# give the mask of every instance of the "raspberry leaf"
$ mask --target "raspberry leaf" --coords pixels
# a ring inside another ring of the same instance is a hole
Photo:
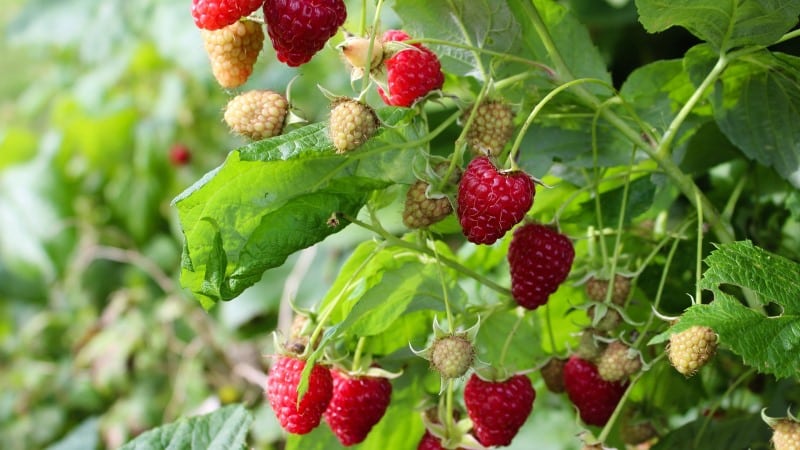
[[[796,105],[800,104],[800,57],[763,50],[731,63],[721,77],[720,83],[715,84],[709,96],[716,122],[724,135],[749,158],[773,168],[796,188],[800,188],[800,178],[796,175],[800,165],[800,129],[783,125],[800,121],[800,112]],[[716,63],[717,57],[708,45],[698,45],[688,51],[684,59],[688,72],[696,86],[700,83],[709,69]],[[758,102],[764,98],[769,98],[769,102]]]
[[[414,176],[402,169],[411,165],[414,155],[398,145],[416,138],[415,132],[389,129],[370,140],[362,149],[382,149],[361,157],[351,156],[347,158],[335,154],[322,124],[313,124],[294,130],[286,134],[254,143],[233,151],[222,165],[209,173],[175,199],[185,238],[181,279],[182,285],[196,293],[205,308],[210,308],[216,301],[233,299],[261,278],[264,271],[279,266],[293,253],[307,247],[344,228],[348,224],[335,212],[355,216],[371,193],[395,183],[410,183]],[[410,117],[387,107],[384,122],[397,127]]]
[[[252,414],[242,405],[237,404],[224,407],[206,415],[184,418],[172,423],[145,432],[123,446],[119,450],[134,450],[152,448],[168,448],[237,450],[243,447],[253,418]]]
[[[744,363],[752,366],[762,373],[772,374],[779,378],[795,376],[800,370],[800,354],[796,353],[797,337],[800,332],[800,265],[778,255],[772,254],[746,241],[719,246],[706,260],[709,267],[701,281],[701,287],[713,291],[716,299],[711,303],[692,306],[681,317],[680,321],[666,332],[654,338],[650,343],[663,342],[670,334],[682,331],[694,325],[710,326],[719,336],[720,343],[742,357]],[[770,317],[757,310],[749,308],[721,288],[727,285],[748,289],[755,294],[761,306],[773,302],[782,308],[780,316]]]
[[[766,45],[771,44],[797,23],[797,18],[800,13],[800,0],[770,1],[748,0],[744,1],[726,0],[679,0],[675,1],[653,0],[636,0],[640,21],[648,32],[653,33],[663,31],[675,25],[683,27],[699,38],[710,43],[715,49],[723,51],[746,45]]]

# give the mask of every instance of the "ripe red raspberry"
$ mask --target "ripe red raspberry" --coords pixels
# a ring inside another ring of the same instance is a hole
[[[440,89],[444,82],[444,75],[441,70],[441,65],[437,56],[431,50],[420,44],[413,44],[413,48],[402,49],[384,61],[387,72],[387,92],[382,88],[378,86],[378,92],[383,100],[387,105],[409,107],[417,100],[423,97],[433,90]],[[391,41],[402,41],[410,39],[409,35],[399,30],[389,30],[384,33],[382,40],[384,44]]]
[[[219,29],[234,23],[241,18],[249,15],[263,5],[264,0],[193,0],[191,12],[196,26],[202,29],[213,30]]]
[[[175,144],[170,148],[169,153],[169,158],[172,165],[177,166],[181,166],[185,165],[189,163],[191,159],[191,153],[189,149],[186,145],[180,144]]]
[[[576,356],[571,356],[564,368],[564,378],[565,388],[570,400],[578,409],[581,418],[587,425],[604,426],[612,415],[627,387],[627,383],[606,381],[601,378],[595,365],[589,361],[580,358]]]
[[[463,174],[458,187],[457,214],[464,234],[469,241],[478,244],[492,244],[514,226],[522,220],[532,205],[535,193],[534,181],[524,171],[499,172],[488,157],[482,156],[472,160]]]
[[[283,428],[290,433],[299,434],[306,434],[319,425],[321,419],[331,399],[333,391],[333,383],[329,369],[317,364],[312,368],[309,380],[308,389],[298,405],[298,399],[297,390],[306,361],[291,356],[283,356],[278,358],[269,373],[267,383],[267,396],[271,406]]]
[[[573,244],[568,237],[545,225],[533,223],[528,223],[516,229],[510,242],[507,256],[510,268],[512,293],[515,300],[518,304],[528,309],[532,310],[546,303],[550,295],[557,290],[569,274],[575,255]]]
[[[362,376],[354,377],[337,370],[332,370],[333,384],[333,395],[324,416],[332,431],[344,446],[350,446],[361,442],[366,438],[372,427],[380,421],[389,405],[392,389],[391,384],[387,378],[380,377]]]
[[[328,40],[337,33],[338,29],[346,20],[347,12],[343,0],[266,0],[263,7],[264,17],[269,35],[278,60],[293,68],[306,63],[320,50],[324,47]]]
[[[532,411],[535,395],[530,379],[526,375],[517,374],[503,381],[487,381],[479,378],[474,372],[467,382],[464,391],[464,399],[468,414],[473,423],[475,436],[480,443],[485,446],[505,446],[509,445]]]
[[[205,48],[210,60],[213,74],[221,86],[225,88],[234,88],[244,84],[252,73],[254,65],[263,46],[264,36],[262,25],[254,21],[246,20],[237,22],[217,30],[202,30],[201,34],[203,38]]]
[[[440,441],[437,437],[430,433],[427,429],[423,436],[418,445],[417,450],[445,450]],[[460,446],[455,450],[463,450]]]

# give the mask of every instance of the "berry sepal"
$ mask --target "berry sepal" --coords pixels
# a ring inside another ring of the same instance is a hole
[[[422,414],[422,420],[427,431],[439,440],[442,447],[446,449],[487,450],[470,432],[473,427],[473,422],[469,417],[465,418],[452,423],[451,427],[447,427],[447,421],[445,417],[441,417],[444,409],[440,407],[439,414],[440,417],[433,417],[429,414],[425,413]]]
[[[442,376],[442,390],[447,385],[444,381],[463,377],[475,363],[475,355],[474,342],[480,327],[480,316],[475,325],[464,331],[452,332],[443,329],[435,316],[433,324],[433,331],[434,335],[432,343],[427,347],[421,350],[417,350],[411,347],[412,352],[430,362],[431,369],[435,370]]]

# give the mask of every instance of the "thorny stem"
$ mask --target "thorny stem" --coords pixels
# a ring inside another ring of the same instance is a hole
[[[416,245],[398,238],[380,227],[369,224],[344,214],[344,218],[354,224],[377,234],[392,245],[405,248],[419,252],[435,258],[437,254],[426,246]],[[449,267],[481,283],[485,286],[494,290],[500,294],[510,298],[512,294],[509,289],[498,284],[490,279],[455,261],[442,255],[439,255],[439,261]]]

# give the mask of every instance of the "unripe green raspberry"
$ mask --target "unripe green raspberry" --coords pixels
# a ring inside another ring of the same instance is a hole
[[[467,339],[459,335],[449,335],[437,339],[433,343],[430,350],[430,361],[432,368],[439,372],[442,377],[446,379],[451,379],[463,376],[471,366],[474,360],[474,349],[472,343]]]
[[[372,108],[361,102],[353,99],[341,98],[333,102],[329,122],[329,134],[337,153],[345,153],[356,149],[372,137],[378,129],[379,121],[377,116]]]
[[[609,344],[600,356],[597,363],[598,372],[601,377],[607,381],[620,381],[625,379],[641,370],[642,364],[641,360],[638,354],[630,351],[629,347],[620,341],[614,341]]]
[[[630,291],[631,282],[629,278],[616,273],[612,288],[613,290],[611,298],[613,303],[619,306],[624,306]],[[585,287],[588,299],[597,302],[604,302],[607,294],[609,280],[592,277],[587,282]]]
[[[773,427],[773,433],[772,440],[775,450],[800,450],[800,423],[790,419],[780,419]]]
[[[514,128],[513,122],[514,114],[510,107],[502,101],[490,100],[480,104],[475,112],[474,118],[466,135],[467,143],[473,152],[483,155],[488,154],[496,156],[501,153],[507,142],[511,139]],[[463,114],[461,120],[466,123],[472,108],[468,108]]]
[[[233,88],[244,84],[252,73],[253,67],[262,48],[265,37],[263,27],[260,23],[250,20],[240,20],[218,30],[202,30],[201,33],[212,68],[212,73],[222,87],[227,88]]]
[[[688,377],[694,375],[700,368],[704,366],[715,353],[717,345],[717,335],[711,328],[703,326],[693,326],[683,331],[672,335],[671,334],[667,348],[667,352],[670,363],[682,374]]]
[[[259,140],[276,136],[282,132],[286,115],[288,111],[288,101],[280,94],[267,90],[251,90],[238,95],[228,102],[224,114],[224,120],[234,133],[247,137],[253,140]]]

